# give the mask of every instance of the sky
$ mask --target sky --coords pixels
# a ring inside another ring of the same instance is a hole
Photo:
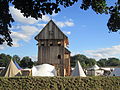
[[[5,43],[2,45],[0,45],[0,53],[3,53],[11,55],[11,56],[16,55],[20,56],[21,58],[25,56],[27,56],[31,57],[33,61],[36,61],[37,59],[38,48],[37,47],[37,42],[34,38],[51,19],[52,19],[61,30],[62,31],[68,36],[69,42],[69,48],[67,48],[71,51],[71,55],[79,54],[83,54],[87,56],[87,57],[94,58],[97,60],[98,60],[101,58],[108,58],[113,57],[120,58],[120,36],[119,32],[115,33],[109,33],[109,31],[107,27],[107,22],[109,18],[109,15],[102,14],[97,14],[92,10],[90,9],[86,11],[80,9],[80,4],[79,2],[77,3],[71,7],[66,8],[62,8],[61,12],[51,15],[46,15],[41,19],[35,20],[34,18],[28,17],[30,18],[25,18],[20,11],[16,9],[12,6],[9,8],[13,18],[14,18],[15,22],[13,23],[12,24],[12,28],[10,28],[12,33],[11,36],[13,40],[13,46],[11,47],[7,46]],[[109,4],[113,4],[113,2],[111,2],[115,0],[108,0],[109,2]]]

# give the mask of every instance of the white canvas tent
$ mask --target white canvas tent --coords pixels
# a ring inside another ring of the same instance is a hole
[[[91,68],[89,69],[97,70],[101,68],[96,64]]]
[[[114,72],[111,72],[110,76],[120,76],[120,68],[116,68],[112,71]]]
[[[77,76],[86,77],[86,76],[78,60],[76,64],[76,65],[73,71],[72,72],[71,76]]]
[[[7,67],[1,72],[1,76],[10,77],[18,76],[21,75],[20,69],[19,71],[18,69],[14,63],[13,60],[11,60]]]
[[[41,64],[43,65],[33,66],[32,71],[32,76],[57,76],[56,73],[55,67],[49,64]]]

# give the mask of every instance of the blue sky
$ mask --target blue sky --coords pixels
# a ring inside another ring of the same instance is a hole
[[[23,16],[20,12],[20,11],[11,6],[10,5],[10,10],[15,21],[12,25],[14,26],[11,29],[12,33],[11,36],[13,39],[13,47],[10,47],[5,44],[0,46],[0,53],[4,53],[8,54],[12,56],[16,54],[20,56],[21,58],[25,56],[29,56],[34,60],[38,59],[37,58],[37,43],[34,39],[34,38],[41,30],[47,23],[52,17],[53,20],[64,33],[68,36],[70,45],[68,49],[71,51],[71,55],[74,55],[80,53],[92,58],[98,59],[102,58],[115,57],[120,58],[120,35],[117,31],[117,33],[109,33],[107,26],[107,22],[109,18],[109,15],[102,14],[97,14],[90,9],[86,11],[81,10],[79,7],[80,3],[78,3],[73,6],[68,8],[62,8],[62,11],[57,14],[53,14],[52,16],[48,15],[43,16],[43,19],[36,20],[30,17],[28,18],[23,17]],[[111,0],[108,2],[111,4],[114,2],[110,2]]]

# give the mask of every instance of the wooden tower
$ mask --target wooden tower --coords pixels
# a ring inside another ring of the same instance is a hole
[[[38,64],[42,64],[47,63],[55,66],[57,71],[58,76],[66,76],[70,75],[70,51],[66,48],[69,43],[68,41],[68,37],[62,32],[52,20],[51,19],[48,23],[35,38],[38,42]]]

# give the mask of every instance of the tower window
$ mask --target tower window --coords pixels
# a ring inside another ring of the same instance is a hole
[[[48,44],[51,46],[53,46],[53,43],[51,42]]]
[[[44,42],[41,42],[41,46],[44,46]]]
[[[58,59],[61,59],[61,55],[58,55]]]
[[[61,46],[61,42],[59,40],[58,45],[59,46]]]

